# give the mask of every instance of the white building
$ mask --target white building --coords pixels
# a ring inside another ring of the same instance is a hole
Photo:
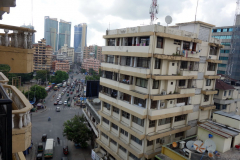
[[[101,120],[98,128],[100,132],[97,141],[99,147],[92,151],[100,157],[108,157],[111,159],[138,160],[153,159],[155,155],[161,152],[161,145],[169,143],[197,133],[197,121],[204,121],[211,117],[211,112],[215,107],[213,100],[213,96],[218,92],[215,89],[215,82],[220,76],[216,76],[217,70],[217,63],[222,63],[218,59],[219,55],[219,51],[222,46],[218,40],[211,37],[211,30],[213,25],[202,22],[180,23],[173,28],[155,25],[109,30],[104,37],[106,41],[105,45],[102,49],[102,52],[105,56],[105,62],[100,65],[104,75],[99,79],[103,89],[99,94],[99,98],[102,102],[100,112]]]

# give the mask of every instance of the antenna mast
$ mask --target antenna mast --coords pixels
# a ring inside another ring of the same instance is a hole
[[[157,4],[157,0],[152,0],[152,2],[150,6],[149,12],[151,21],[150,20],[150,25],[154,24],[155,19],[158,19],[156,16],[157,13],[158,15],[158,11],[159,5]]]
[[[239,63],[240,57],[239,58],[240,50],[240,38],[239,40],[240,32],[240,24],[238,19],[240,12],[240,0],[237,0],[236,3],[236,8],[233,27],[231,42],[231,49],[229,55],[228,63],[226,72],[228,76],[234,79],[240,79],[240,70],[236,67],[237,63]]]

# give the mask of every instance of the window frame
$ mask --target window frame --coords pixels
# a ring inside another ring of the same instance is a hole
[[[209,79],[206,79],[206,86],[211,86],[211,81],[213,80]]]
[[[148,79],[144,79],[142,78],[136,77],[136,81],[135,85],[139,87],[146,88],[147,88],[148,84]]]
[[[164,41],[163,37],[161,37],[157,36],[156,48],[163,48],[163,39]],[[160,40],[160,41],[159,42],[159,40]]]
[[[151,128],[155,127],[156,123],[156,120],[149,120],[149,128]]]
[[[161,68],[160,64],[161,66],[161,59],[155,58],[155,64],[154,69],[160,69]]]
[[[157,80],[153,79],[153,85],[152,89],[158,89],[159,87],[159,80]]]
[[[208,102],[210,98],[210,95],[204,95],[204,102]]]

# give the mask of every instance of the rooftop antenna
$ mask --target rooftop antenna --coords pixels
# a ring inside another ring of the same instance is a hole
[[[195,23],[196,21],[197,11],[198,5],[198,1],[200,0],[197,0],[197,3],[195,15]]]
[[[159,19],[156,17],[156,14],[158,14],[159,6],[157,3],[157,0],[152,0],[152,2],[150,6],[149,12],[151,21],[150,20],[150,25],[154,24],[155,19]]]

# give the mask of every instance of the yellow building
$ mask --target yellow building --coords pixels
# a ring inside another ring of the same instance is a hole
[[[107,31],[103,38],[105,38],[105,45],[102,49],[102,54],[105,55],[104,63],[100,64],[104,75],[99,79],[103,89],[99,95],[101,102],[101,109],[99,113],[101,120],[98,126],[99,131],[98,148],[93,150],[93,154],[99,157],[107,157],[111,159],[136,160],[154,159],[155,155],[161,152],[161,145],[179,140],[197,133],[197,122],[209,119],[211,115],[211,110],[215,108],[213,97],[217,92],[215,89],[215,80],[221,77],[217,76],[217,63],[222,63],[218,59],[221,46],[220,40],[211,37],[211,30],[214,25],[209,24],[202,22],[179,23],[173,28],[157,25],[153,25],[111,30]],[[195,32],[188,32],[193,30],[195,27]]]

